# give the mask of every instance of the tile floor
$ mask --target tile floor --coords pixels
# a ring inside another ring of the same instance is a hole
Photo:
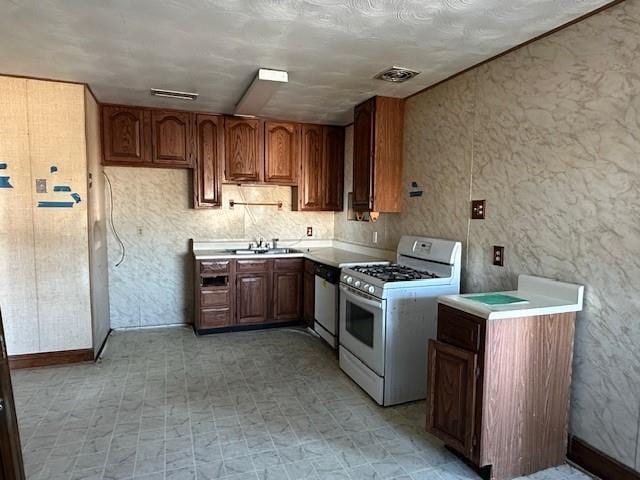
[[[98,480],[102,479],[231,480],[383,480],[439,480],[473,479],[477,476],[442,447],[441,443],[424,432],[424,402],[381,409],[339,370],[334,354],[317,339],[302,331],[290,329],[222,334],[198,338],[187,328],[114,332],[100,363],[16,371],[13,377],[28,480]],[[582,472],[565,465],[527,478],[539,480],[589,479]]]

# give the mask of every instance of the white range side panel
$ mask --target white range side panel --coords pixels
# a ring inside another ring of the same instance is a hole
[[[38,312],[36,298],[33,219],[32,214],[32,182],[30,169],[29,142],[27,112],[27,79],[0,77],[0,163],[5,163],[7,168],[0,171],[0,176],[8,176],[10,185],[14,188],[0,188],[0,306],[4,325],[8,354],[15,355],[36,352],[39,348],[38,325]]]
[[[402,289],[390,290],[387,300],[386,347],[385,354],[384,405],[392,405],[426,398],[427,358],[428,339],[435,339],[437,334],[437,296],[460,293],[457,284],[406,290]],[[389,323],[388,318],[396,319]]]

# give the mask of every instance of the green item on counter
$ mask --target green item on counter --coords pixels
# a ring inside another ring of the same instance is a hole
[[[472,300],[488,305],[505,305],[517,303],[527,303],[528,301],[524,299],[508,295],[502,294],[483,294],[479,295],[471,296],[465,298]]]

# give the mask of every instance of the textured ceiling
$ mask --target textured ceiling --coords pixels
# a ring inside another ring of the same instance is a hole
[[[0,0],[0,72],[89,83],[100,101],[171,107],[230,113],[259,67],[289,70],[290,83],[279,90],[260,114],[303,121],[348,123],[351,119],[353,105],[375,94],[403,97],[609,2],[606,0],[187,0]],[[394,64],[422,71],[421,75],[399,86],[372,79],[375,74]],[[154,98],[148,94],[150,87],[200,92],[200,98],[194,103]]]

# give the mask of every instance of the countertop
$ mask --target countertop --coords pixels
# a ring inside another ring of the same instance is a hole
[[[304,253],[304,257],[313,261],[338,268],[345,268],[356,265],[367,265],[384,264],[389,263],[387,260],[360,253],[337,248],[329,247],[330,248],[312,249]]]
[[[284,254],[234,254],[229,252],[228,249],[214,248],[195,245],[193,249],[193,255],[196,260],[208,260],[225,258],[236,259],[284,258],[298,258],[302,257],[320,263],[338,268],[345,268],[355,265],[368,265],[389,263],[388,256],[382,250],[379,255],[369,249],[365,253],[343,248],[339,248],[331,246],[305,247],[289,247],[298,250],[297,252]]]
[[[476,316],[489,320],[557,314],[582,311],[584,286],[562,282],[550,279],[521,274],[518,279],[518,290],[491,293],[499,293],[514,296],[527,300],[527,303],[522,303],[506,305],[487,305],[467,298],[481,293],[442,296],[437,299],[441,303]]]

